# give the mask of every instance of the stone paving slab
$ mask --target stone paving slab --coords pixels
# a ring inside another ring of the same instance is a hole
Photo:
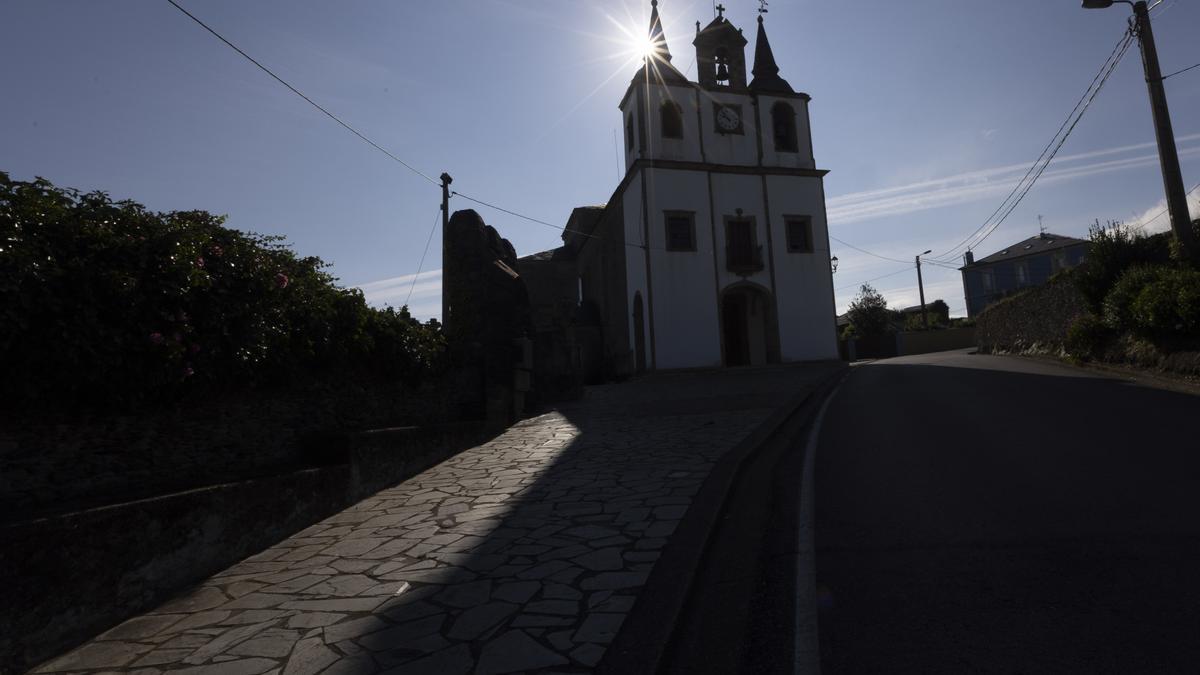
[[[820,374],[815,369],[785,368],[665,375],[590,390],[584,402],[520,422],[492,441],[469,450],[405,482],[377,494],[212,577],[198,587],[151,612],[129,620],[80,647],[35,669],[34,673],[185,673],[192,675],[434,673],[587,672],[600,661],[714,461],[748,435],[781,404]]]

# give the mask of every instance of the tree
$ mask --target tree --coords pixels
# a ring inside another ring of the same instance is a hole
[[[885,298],[869,284],[863,284],[858,295],[851,303],[847,314],[857,336],[868,337],[886,334],[890,329],[890,315]]]

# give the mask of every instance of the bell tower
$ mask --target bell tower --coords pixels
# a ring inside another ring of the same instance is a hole
[[[699,84],[703,87],[711,89],[720,88],[745,89],[747,85],[745,52],[746,40],[739,29],[735,28],[723,15],[725,8],[721,5],[717,5],[718,15],[707,27],[699,29],[693,43],[696,48],[696,56]]]

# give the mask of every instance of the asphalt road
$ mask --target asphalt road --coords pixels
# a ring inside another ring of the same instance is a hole
[[[820,653],[823,673],[1200,673],[1200,397],[1141,387],[1066,367],[1031,360],[956,352],[881,361],[855,367],[831,402],[822,424],[815,460],[815,543]]]

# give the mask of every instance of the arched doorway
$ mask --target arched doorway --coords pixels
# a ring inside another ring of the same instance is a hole
[[[779,361],[779,347],[778,330],[773,300],[768,292],[755,285],[747,284],[727,289],[722,296],[721,308],[724,354],[724,365],[729,366],[763,365]]]
[[[636,371],[640,373],[645,372],[646,368],[645,335],[645,324],[643,302],[640,292],[636,292],[634,297],[633,308],[634,346]]]

